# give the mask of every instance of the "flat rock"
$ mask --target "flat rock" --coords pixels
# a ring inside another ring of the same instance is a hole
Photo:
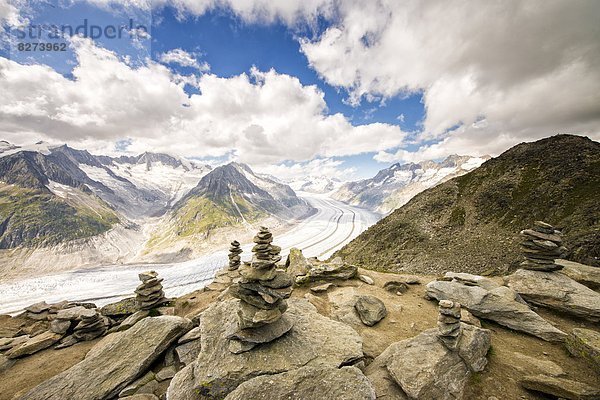
[[[568,350],[572,355],[583,358],[588,360],[600,368],[600,333],[592,330],[579,328],[574,328],[565,343]]]
[[[482,282],[485,287],[479,286],[477,281],[466,284],[455,279],[449,280],[435,280],[426,285],[427,295],[438,300],[451,300],[459,303],[478,318],[487,319],[514,330],[525,332],[547,341],[564,341],[566,334],[553,326],[533,311],[519,296],[515,291],[505,286],[501,286],[486,278],[480,277],[488,280]]]
[[[201,340],[194,340],[196,341],[191,341],[184,344],[180,345],[175,348],[175,352],[180,362],[185,365],[189,365],[195,361],[199,354],[201,349]]]
[[[119,393],[119,397],[123,397],[128,396],[135,394],[138,390],[148,383],[155,379],[155,375],[151,370],[143,376],[127,386]]]
[[[40,334],[27,340],[27,341],[19,345],[14,347],[9,351],[6,354],[7,357],[12,359],[32,354],[49,347],[59,341],[63,336],[50,331],[45,332]]]
[[[118,318],[125,317],[134,313],[139,310],[136,300],[133,296],[129,298],[126,298],[117,302],[105,305],[100,310],[101,314],[113,318]]]
[[[533,357],[517,352],[511,352],[513,353],[502,354],[499,358],[501,363],[503,363],[513,368],[521,373],[521,375],[539,374],[556,377],[565,375],[564,370],[557,364],[549,360]]]
[[[224,400],[245,400],[249,399],[258,400],[286,399],[305,400],[340,399],[349,400],[375,400],[375,393],[369,381],[357,367],[336,368],[331,366],[309,366],[274,375],[260,376],[243,383],[227,396]]]
[[[387,314],[387,310],[384,303],[381,300],[374,296],[366,295],[362,295],[357,297],[354,307],[358,313],[361,320],[364,324],[368,326],[372,326],[376,324],[384,318]]]
[[[177,373],[177,369],[175,366],[171,365],[163,368],[157,374],[156,372],[155,379],[159,382],[161,382],[165,380],[173,378],[176,373]]]
[[[596,400],[600,398],[600,389],[595,388],[583,383],[563,378],[558,378],[542,375],[534,375],[530,376],[526,376],[520,380],[520,385],[527,389],[535,391],[561,398],[572,400]]]
[[[405,340],[392,344],[389,351],[384,352],[386,359],[386,369],[394,380],[410,398],[419,399],[433,399],[440,400],[461,399],[471,371],[481,371],[487,363],[485,356],[490,347],[491,337],[490,331],[463,324],[463,335],[459,343],[458,351],[451,351],[446,348],[437,337],[437,329],[430,329],[413,338]]]
[[[555,263],[564,267],[559,272],[582,284],[594,290],[600,290],[600,268],[561,259],[556,259]]]
[[[56,319],[65,320],[80,320],[82,316],[91,317],[96,314],[95,310],[87,308],[83,306],[76,306],[74,307],[68,308],[60,310],[56,315]]]
[[[311,291],[315,293],[320,293],[327,292],[331,287],[336,286],[332,283],[327,283],[319,285],[310,288]]]
[[[597,322],[600,321],[600,294],[577,282],[565,275],[558,273],[526,270],[520,269],[511,275],[505,278],[507,285],[518,293],[522,298],[528,302],[549,308],[578,317]]]
[[[153,362],[180,336],[192,327],[190,321],[180,317],[172,316],[161,316],[145,319],[127,331],[112,334],[104,338],[89,351],[84,360],[65,371],[49,379],[36,387],[23,396],[21,400],[48,400],[81,399],[97,400],[115,397],[122,390],[148,369]]]
[[[311,264],[310,268],[306,274],[298,276],[295,279],[296,284],[304,284],[317,281],[324,281],[347,280],[353,278],[357,275],[358,269],[356,266],[342,262],[337,262],[333,261],[328,263],[315,264]]]
[[[38,303],[36,303],[29,306],[25,308],[25,312],[26,311],[34,313],[42,313],[42,312],[50,310],[51,306],[44,301]]]
[[[318,314],[315,308],[304,299],[289,299],[289,307],[285,315],[294,321],[294,327],[285,335],[274,341],[259,345],[250,351],[235,355],[229,351],[229,340],[225,338],[226,327],[237,319],[236,313],[239,300],[235,299],[214,304],[203,313],[200,326],[201,330],[201,350],[195,362],[178,372],[172,380],[167,393],[170,400],[223,398],[243,382],[260,375],[273,375],[306,366],[319,365],[331,366],[336,368],[363,357],[362,348],[362,340],[358,333],[348,326]]]
[[[201,335],[201,331],[199,327],[194,328],[184,335],[178,340],[178,344],[182,344],[195,340],[199,339]]]
[[[139,310],[125,319],[121,323],[117,328],[117,331],[122,331],[130,329],[131,327],[135,325],[142,320],[148,317],[150,313],[149,312],[148,310]]]

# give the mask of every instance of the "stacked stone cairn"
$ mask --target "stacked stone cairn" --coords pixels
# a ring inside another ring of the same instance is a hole
[[[521,244],[521,248],[525,259],[520,265],[524,269],[539,271],[554,271],[562,269],[563,267],[555,263],[555,259],[561,257],[566,250],[562,243],[561,232],[557,230],[551,225],[541,221],[535,221],[533,229],[527,229],[520,232],[521,236],[525,239]]]
[[[141,310],[149,310],[159,306],[164,303],[168,302],[164,295],[163,287],[161,283],[164,279],[158,278],[158,274],[154,271],[148,271],[139,274],[138,276],[142,283],[135,289],[136,297],[136,302]]]
[[[279,247],[271,244],[273,239],[272,235],[268,228],[262,227],[254,238],[253,257],[251,263],[244,263],[239,269],[241,277],[239,282],[231,286],[230,291],[232,295],[240,300],[237,315],[237,321],[226,329],[226,336],[229,340],[229,350],[235,354],[250,350],[257,345],[270,342],[280,337],[289,331],[293,325],[292,319],[283,313],[288,309],[286,300],[291,294],[292,279],[284,271],[276,269],[276,263],[281,260]]]
[[[229,270],[232,271],[237,270],[240,266],[241,262],[241,258],[240,254],[244,251],[241,248],[240,243],[236,240],[235,240],[231,242],[231,246],[229,249]]]
[[[438,337],[443,344],[450,350],[456,350],[460,341],[461,335],[461,325],[460,321],[461,315],[461,307],[460,303],[449,301],[451,300],[441,300],[439,303],[439,315],[437,324],[438,328]]]
[[[73,336],[77,341],[87,341],[92,340],[105,334],[106,332],[108,323],[107,319],[100,314],[96,309],[87,309],[80,314],[80,322],[74,327]]]

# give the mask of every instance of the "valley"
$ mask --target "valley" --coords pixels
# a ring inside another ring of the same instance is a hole
[[[0,290],[4,294],[0,300],[0,313],[16,312],[28,305],[40,301],[59,301],[65,299],[84,301],[92,301],[100,306],[131,295],[138,283],[137,273],[152,268],[165,278],[164,285],[167,296],[179,296],[201,288],[213,279],[215,272],[227,264],[227,251],[224,245],[221,250],[214,251],[190,261],[150,265],[143,263],[126,265],[116,264],[99,267],[83,268],[36,277],[1,282]],[[298,192],[299,197],[309,203],[317,212],[298,223],[286,232],[277,233],[276,242],[282,249],[282,254],[286,255],[292,247],[301,248],[307,257],[327,258],[377,221],[381,216],[367,210],[345,204],[322,195]],[[242,260],[249,259],[251,246],[249,242],[243,244]]]

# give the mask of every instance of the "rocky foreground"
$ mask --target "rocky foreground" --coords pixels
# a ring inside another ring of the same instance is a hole
[[[176,299],[165,299],[160,278],[152,272],[140,274],[141,281],[133,297],[99,308],[87,303],[34,304],[18,317],[0,316],[0,399],[110,399],[153,400],[230,399],[552,399],[600,399],[600,330],[598,326],[600,304],[599,281],[595,268],[562,261],[544,262],[556,248],[524,232],[524,239],[534,244],[526,247],[523,268],[508,276],[493,278],[450,271],[441,277],[389,274],[362,270],[337,258],[328,263],[306,258],[295,248],[284,263],[270,233],[265,227],[256,235],[253,261],[241,263],[239,247],[232,243],[230,262],[207,288]],[[545,246],[538,254],[534,245]],[[551,228],[539,225],[536,232]]]

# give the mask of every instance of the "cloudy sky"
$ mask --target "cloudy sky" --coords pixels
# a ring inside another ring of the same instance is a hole
[[[44,140],[106,154],[124,152],[161,151],[214,162],[237,160],[282,177],[323,174],[344,179],[368,177],[393,163],[442,158],[450,154],[496,155],[515,144],[559,133],[576,133],[600,140],[600,1],[538,0],[471,1],[245,0],[0,0],[0,138],[19,145]],[[75,28],[87,23],[87,34],[49,38],[52,25]],[[29,42],[64,43],[63,51],[26,51],[18,46]],[[126,28],[121,38],[111,37],[110,27]],[[101,36],[90,32],[92,24],[102,30]],[[36,36],[41,25],[42,40]]]

